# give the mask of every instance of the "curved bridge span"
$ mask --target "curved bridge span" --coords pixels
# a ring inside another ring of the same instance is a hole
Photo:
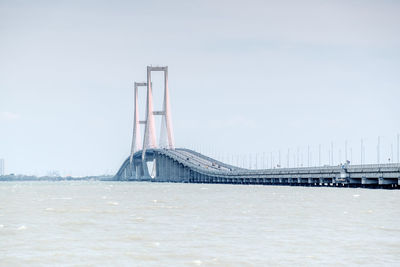
[[[121,167],[115,177],[116,180],[135,181],[172,182],[195,183],[247,184],[272,185],[324,186],[351,187],[394,188],[399,188],[400,180],[400,164],[385,164],[377,165],[373,164],[365,165],[350,165],[319,167],[295,168],[284,168],[253,170],[240,168],[218,161],[189,149],[146,149],[144,162],[142,150],[134,153],[132,161],[128,158]]]

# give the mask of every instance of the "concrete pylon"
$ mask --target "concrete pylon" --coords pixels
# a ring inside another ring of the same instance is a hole
[[[148,169],[146,165],[146,149],[158,148],[156,141],[156,133],[154,115],[161,115],[162,117],[161,121],[162,123],[160,131],[160,140],[159,144],[161,148],[173,149],[175,148],[174,143],[171,114],[170,109],[169,91],[168,84],[168,67],[166,66],[162,67],[158,66],[147,66],[147,96],[145,130],[142,151],[142,161],[144,173],[145,176],[150,176]],[[153,102],[151,75],[152,71],[164,71],[164,96],[163,107],[161,111],[154,111]]]
[[[146,114],[146,120],[143,147],[143,152],[145,149],[152,148],[156,148],[157,146],[156,141],[155,122],[154,118],[153,97],[152,91],[151,74],[151,67],[147,66],[147,93]]]
[[[131,165],[132,163],[134,153],[142,149],[141,137],[140,124],[139,110],[138,97],[138,88],[142,86],[147,86],[147,83],[144,82],[140,83],[135,82],[134,85],[134,114],[133,133],[132,144],[131,148],[130,161]]]
[[[167,66],[164,72],[164,89],[165,87],[164,94],[164,105],[163,103],[164,114],[163,118],[165,122],[166,126],[168,141],[167,148],[169,149],[173,149],[175,148],[174,143],[174,138],[172,125],[172,121],[170,107],[169,89],[168,84],[168,68]]]
[[[146,126],[144,139],[143,146],[143,150],[150,148],[157,148],[154,115],[162,115],[161,123],[162,123],[160,131],[160,139],[159,143],[160,147],[170,149],[175,149],[174,140],[170,107],[170,103],[168,83],[168,67],[159,67],[147,66],[147,91]],[[164,92],[163,109],[160,111],[154,111],[153,104],[153,99],[151,77],[151,71],[164,71]]]

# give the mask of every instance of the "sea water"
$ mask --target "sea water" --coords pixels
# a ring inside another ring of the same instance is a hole
[[[285,266],[289,265],[312,266],[364,265],[377,266],[400,266],[400,191],[342,188],[296,187],[273,186],[119,182],[0,182],[0,266],[191,266]]]

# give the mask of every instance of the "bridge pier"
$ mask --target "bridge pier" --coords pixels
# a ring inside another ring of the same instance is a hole
[[[174,172],[173,177],[171,177],[174,182],[178,182],[179,181],[180,173],[179,163],[175,161],[173,161],[173,168]]]
[[[378,181],[379,185],[397,185],[399,180],[398,178],[387,178],[379,177]]]
[[[380,184],[378,182],[378,178],[369,178],[363,177],[361,181],[361,184],[364,185],[376,185]]]

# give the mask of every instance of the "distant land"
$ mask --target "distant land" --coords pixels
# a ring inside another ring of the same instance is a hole
[[[66,177],[58,176],[38,176],[15,174],[8,174],[10,175],[6,175],[0,176],[0,181],[96,181],[109,181],[113,180],[114,175],[108,175],[90,176],[80,177],[64,176]]]

